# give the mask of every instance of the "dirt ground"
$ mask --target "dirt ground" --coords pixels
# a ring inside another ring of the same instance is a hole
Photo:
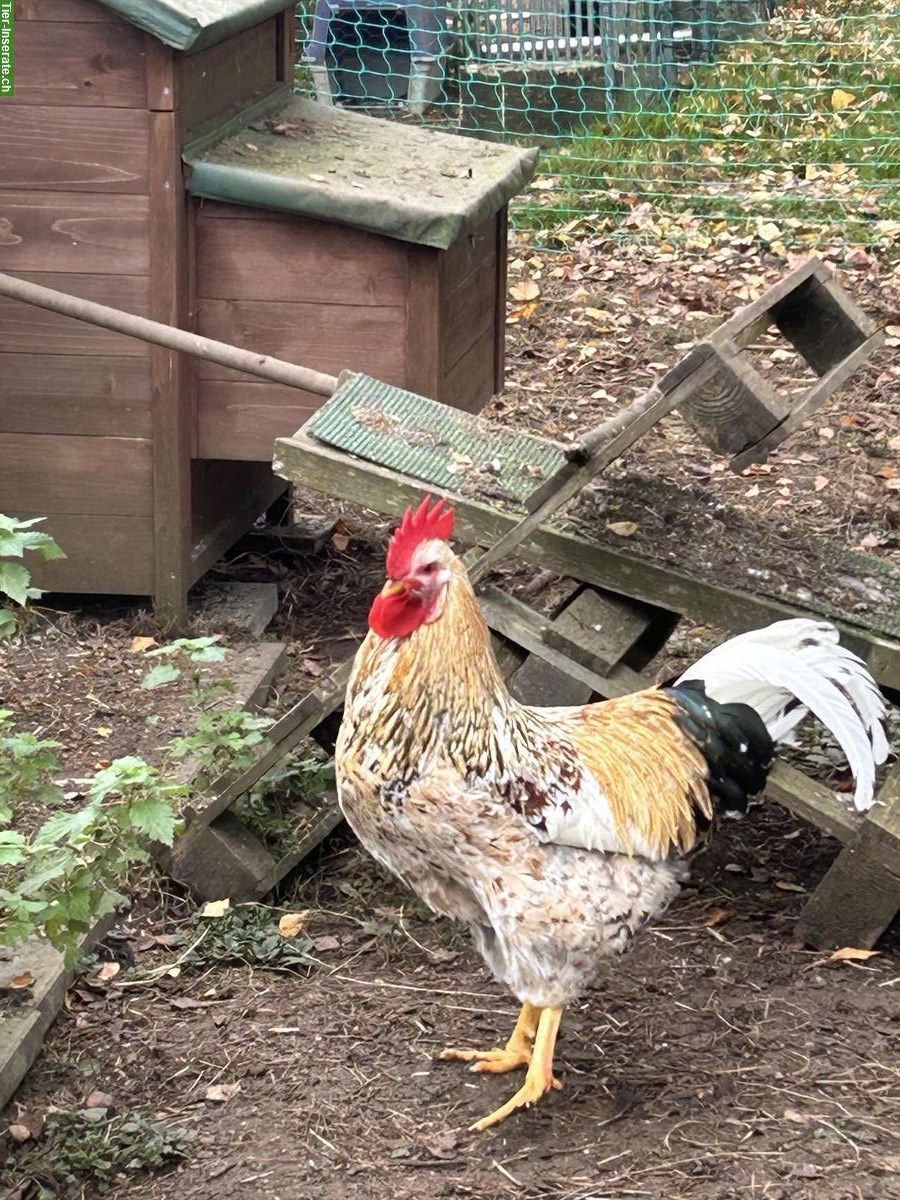
[[[190,1158],[169,1172],[119,1180],[113,1193],[122,1200],[348,1200],[376,1198],[575,1200],[628,1197],[704,1200],[878,1200],[900,1196],[900,930],[894,928],[867,962],[832,962],[793,941],[795,918],[836,852],[836,844],[771,804],[758,805],[744,822],[723,825],[676,904],[565,1018],[557,1059],[564,1090],[484,1136],[466,1129],[512,1093],[515,1077],[485,1078],[434,1058],[443,1045],[495,1046],[511,1032],[516,1005],[488,975],[460,930],[432,917],[339,830],[257,919],[274,931],[281,911],[306,912],[306,953],[273,969],[258,962],[252,941],[212,955],[213,934],[190,955],[199,925],[184,897],[146,879],[134,889],[135,910],[121,924],[129,949],[122,972],[104,982],[95,968],[70,990],[65,1008],[3,1120],[37,1124],[51,1109],[80,1110],[97,1089],[109,1094],[112,1109],[160,1118],[189,1134]],[[633,398],[694,338],[786,268],[748,254],[745,262],[640,261],[624,250],[585,247],[571,256],[513,253],[511,282],[537,282],[539,298],[512,304],[507,389],[489,413],[566,440]],[[849,549],[860,547],[889,567],[900,562],[896,337],[766,468],[735,477],[674,418],[643,440],[620,468],[726,500],[746,520],[778,518]],[[75,779],[111,753],[144,752],[183,728],[182,696],[176,691],[141,692],[132,636],[153,631],[147,614],[100,602],[38,618],[29,637],[0,651],[0,694],[30,727],[64,742],[68,777]],[[360,628],[381,571],[381,554],[354,537],[363,517],[346,512],[349,533],[311,559],[244,548],[220,573],[226,577],[277,580],[282,604],[271,633],[287,641],[292,663],[275,699],[281,708],[309,687]],[[896,270],[860,258],[843,273],[852,295],[882,324],[896,323],[900,284]],[[723,633],[684,622],[649,673],[666,676]],[[6,1158],[3,1200],[25,1200],[36,1194],[24,1154],[39,1151],[39,1140]],[[553,595],[554,577],[510,570],[507,581],[535,602]],[[805,766],[834,785],[847,786],[827,756],[811,754]]]

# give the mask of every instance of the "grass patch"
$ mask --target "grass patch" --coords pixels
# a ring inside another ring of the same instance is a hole
[[[678,90],[653,98],[653,108],[613,114],[543,156],[541,180],[515,207],[517,225],[542,230],[586,214],[598,228],[621,228],[622,217],[647,204],[654,213],[688,214],[713,234],[719,224],[756,231],[761,221],[785,223],[784,239],[812,242],[834,225],[848,241],[892,241],[900,237],[900,14],[891,0],[818,0],[788,5],[750,40],[727,45],[716,63],[684,70]]]

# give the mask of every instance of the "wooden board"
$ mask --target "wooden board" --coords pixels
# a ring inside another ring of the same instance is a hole
[[[154,608],[174,629],[187,626],[187,593],[191,583],[191,553],[192,543],[191,450],[195,440],[195,360],[156,345],[150,347],[154,545]],[[148,169],[151,205],[151,234],[153,249],[150,277],[150,316],[161,323],[181,328],[190,328],[188,208],[180,162],[181,130],[179,115],[173,111],[155,111],[148,114],[150,125],[150,159]]]
[[[491,376],[493,380],[493,347],[495,280],[496,264],[494,254],[489,254],[472,272],[459,288],[442,296],[443,315],[440,360],[442,374],[445,378],[459,362],[483,337],[486,332],[491,333],[491,348],[488,356],[491,366]]]
[[[478,339],[443,377],[438,398],[444,403],[452,407],[475,413],[481,410],[494,393],[496,364],[495,355],[496,336],[492,325],[484,331]]]
[[[440,252],[432,247],[409,245],[408,250],[408,289],[405,303],[404,330],[405,386],[412,392],[435,399],[442,398],[443,379],[440,368],[440,347],[443,333],[442,324],[444,314],[441,297],[439,268]]]
[[[275,214],[255,220],[259,210],[250,209],[251,218],[225,219],[235,208],[207,200],[197,208],[198,294],[205,299],[300,302],[334,305],[359,305],[400,308],[405,305],[407,288],[407,246],[375,234],[297,216]]]
[[[148,275],[150,259],[149,200],[145,196],[111,195],[71,192],[17,192],[0,190],[0,259],[6,272],[42,271],[126,275]]]
[[[323,397],[297,389],[253,380],[217,381],[200,379],[198,386],[198,456],[203,459],[222,459],[270,462],[275,438],[288,435],[315,412],[324,402]]]
[[[6,189],[93,191],[147,195],[148,115],[143,110],[118,108],[60,107],[21,104],[14,107],[14,117],[7,120],[0,146],[0,179]]]
[[[116,514],[96,514],[48,513],[46,509],[36,512],[23,512],[16,509],[16,514],[22,517],[41,516],[47,518],[40,528],[53,536],[67,555],[66,559],[44,562],[36,558],[30,565],[34,584],[46,591],[146,596],[151,594],[153,585],[153,554],[152,521],[150,516],[123,516]]]
[[[149,344],[73,318],[58,315],[39,307],[0,297],[0,352],[46,355],[105,355],[149,359]],[[15,275],[32,282],[143,316],[149,315],[149,282],[146,276],[110,276],[87,274],[16,271]]]
[[[144,33],[123,21],[96,23],[61,21],[24,22],[17,11],[15,39],[16,65],[14,97],[4,98],[4,106],[32,105],[143,108],[145,99]]]
[[[56,436],[39,434],[3,433],[0,437],[0,460],[4,465],[0,478],[0,511],[19,514],[26,511],[42,515],[49,513],[89,514],[148,516],[152,512],[151,445],[148,440],[105,437]]]
[[[798,935],[807,943],[821,949],[837,949],[843,947],[870,948],[892,922],[900,909],[900,764],[894,764],[875,804],[850,837],[805,907],[798,924]]]
[[[402,385],[406,368],[402,342],[404,316],[403,309],[348,304],[332,305],[236,300],[201,300],[198,331],[206,336],[336,375],[343,369],[365,371],[385,381]],[[199,379],[246,380],[245,375],[203,360],[198,366]]]
[[[150,437],[150,381],[147,359],[127,356],[0,353],[0,432],[97,435],[136,438]]]
[[[178,76],[177,83],[178,106],[184,123],[185,140],[190,141],[212,124],[218,124],[270,91],[278,81],[278,58],[277,17],[272,17],[209,48],[190,55],[179,55],[177,61]]]

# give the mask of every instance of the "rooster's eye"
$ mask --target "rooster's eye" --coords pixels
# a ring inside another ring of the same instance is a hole
[[[432,561],[423,565],[421,569],[421,573],[428,575],[433,574],[437,568],[437,563]]]

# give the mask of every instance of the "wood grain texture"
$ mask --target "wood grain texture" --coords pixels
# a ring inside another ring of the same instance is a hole
[[[273,17],[203,51],[178,57],[178,103],[184,125],[184,137],[188,141],[197,136],[213,122],[220,122],[271,90],[278,81],[278,55],[277,18]]]
[[[150,390],[149,367],[146,358],[96,355],[38,355],[10,353],[0,355],[0,432],[96,435],[145,438],[150,436]]]
[[[154,604],[158,614],[178,628],[186,622],[192,538],[191,452],[195,434],[195,367],[193,359],[153,344],[150,349],[152,443]],[[149,177],[151,209],[150,317],[165,324],[185,328],[190,318],[188,259],[188,202],[184,189],[180,155],[182,139],[180,116],[176,112],[156,111],[149,113],[150,131]]]
[[[143,196],[114,195],[106,196],[88,193],[0,191],[0,262],[4,271],[44,271],[104,274],[146,275],[149,270],[149,199]]]
[[[5,465],[0,478],[0,511],[45,513],[149,515],[152,505],[150,442],[141,439],[10,433],[1,433],[0,438],[0,460]]]
[[[401,306],[405,303],[407,277],[406,248],[403,244],[371,233],[306,218],[275,214],[255,220],[258,210],[249,209],[250,217],[238,221],[217,219],[215,202],[205,202],[198,211],[197,230],[198,262],[198,291],[201,298],[298,301],[334,304]]]
[[[200,300],[198,331],[206,336],[333,374],[345,369],[362,370],[387,381],[402,384],[405,370],[403,343],[404,314],[402,309],[349,305],[331,305],[234,300]],[[204,379],[247,379],[237,372],[204,361],[199,363],[199,378]]]
[[[494,394],[501,392],[505,382],[506,297],[507,293],[508,233],[508,211],[506,206],[496,214],[494,225],[496,273],[496,288],[494,304],[494,373],[493,388]]]
[[[489,356],[492,383],[494,371],[494,307],[496,295],[496,266],[493,253],[478,264],[464,283],[442,298],[443,313],[440,358],[442,374],[446,377],[465,354],[489,331],[492,335]]]
[[[441,284],[446,294],[450,294],[458,288],[465,286],[475,272],[484,266],[485,261],[496,261],[496,232],[494,219],[490,219],[474,231],[461,237],[448,249],[440,255]]]
[[[108,355],[149,358],[148,343],[106,330],[100,327],[11,299],[0,298],[0,352],[44,354]],[[149,284],[147,276],[111,275],[16,271],[16,275],[29,281],[143,316],[149,315]]]
[[[151,111],[172,111],[178,108],[178,85],[180,74],[176,51],[160,42],[150,34],[144,34],[145,86],[145,106]]]
[[[39,561],[31,566],[34,584],[49,592],[94,593],[120,595],[150,595],[153,586],[152,574],[153,552],[151,517],[110,514],[85,515],[41,512],[22,516],[41,515],[47,518],[40,528],[51,534],[67,554],[67,558],[44,563]]]
[[[99,191],[147,195],[148,114],[143,110],[122,108],[58,107],[22,104],[10,109],[0,146],[0,177],[5,188],[74,191]],[[12,101],[4,101],[4,111]]]
[[[408,292],[406,301],[405,354],[406,364],[404,386],[409,390],[433,399],[443,400],[443,378],[441,372],[440,351],[443,333],[444,310],[440,276],[441,251],[429,247],[410,245],[408,249]]]
[[[479,412],[493,395],[495,333],[492,323],[444,376],[438,397],[443,403],[468,412]]]
[[[294,66],[297,49],[297,18],[295,9],[292,5],[276,17],[277,27],[276,51],[277,57],[277,72],[279,82],[294,84]]]
[[[16,61],[14,104],[38,105],[143,108],[145,101],[144,33],[126,23],[92,24],[63,21],[17,22],[15,39]]]
[[[243,379],[232,381],[199,380],[198,393],[198,433],[200,458],[271,462],[275,437],[292,435],[324,402],[323,398],[301,390]]]

